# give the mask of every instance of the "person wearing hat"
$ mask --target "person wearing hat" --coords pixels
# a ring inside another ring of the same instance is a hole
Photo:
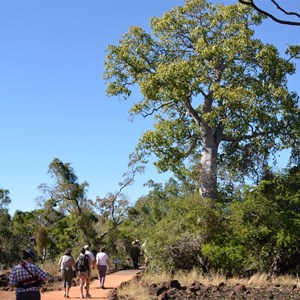
[[[74,275],[73,268],[74,266],[75,268],[75,261],[71,254],[71,250],[69,249],[67,249],[64,253],[64,255],[60,258],[59,265],[60,270],[63,283],[64,293],[64,297],[70,298],[69,297],[69,291],[71,287]]]
[[[132,259],[133,263],[133,268],[135,269],[139,269],[139,265],[140,249],[139,244],[136,240],[132,242],[132,246],[130,251],[130,255]]]
[[[35,259],[35,253],[31,250],[24,250],[22,255],[23,261],[18,265],[14,266],[9,276],[9,287],[16,287],[16,300],[40,300],[41,298],[40,292],[40,288],[43,282],[48,278],[49,274],[43,270],[34,263]]]

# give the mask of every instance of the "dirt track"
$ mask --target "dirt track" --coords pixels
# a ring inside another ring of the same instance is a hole
[[[94,280],[91,284],[90,291],[91,299],[100,299],[105,300],[112,289],[119,286],[123,282],[131,280],[139,271],[137,270],[123,270],[111,274],[106,276],[106,281],[105,283],[106,289],[100,289],[100,284],[98,280]],[[67,299],[63,297],[63,291],[52,291],[50,292],[42,293],[41,300],[56,300]],[[8,292],[0,291],[0,300],[11,300],[15,299],[15,292]],[[69,296],[70,296],[70,299],[80,299],[80,293],[79,286],[71,288]]]

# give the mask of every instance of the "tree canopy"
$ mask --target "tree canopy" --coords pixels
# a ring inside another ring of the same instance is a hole
[[[130,109],[131,116],[154,117],[154,129],[150,129],[143,134],[137,146],[137,153],[141,158],[154,153],[157,158],[156,166],[162,171],[170,170],[177,172],[189,156],[198,157],[200,195],[216,199],[217,195],[217,178],[219,167],[224,166],[227,171],[242,177],[264,169],[268,163],[268,159],[277,151],[289,147],[299,150],[299,110],[297,93],[288,91],[287,76],[295,73],[295,66],[290,58],[294,48],[290,47],[285,58],[280,56],[275,46],[264,43],[254,37],[254,27],[261,23],[262,16],[247,6],[240,4],[225,6],[221,4],[213,5],[204,0],[187,0],[184,6],[178,6],[167,12],[160,18],[153,17],[150,23],[152,32],[148,33],[140,27],[133,26],[121,38],[118,45],[109,45],[105,65],[104,77],[108,83],[107,95],[118,95],[128,99],[134,86],[139,86],[142,96]]]

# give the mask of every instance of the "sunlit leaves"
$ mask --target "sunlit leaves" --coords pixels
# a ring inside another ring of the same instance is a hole
[[[201,152],[202,157],[208,153],[219,153],[218,162],[213,157],[202,160],[216,163],[212,171],[207,170],[207,176],[211,176],[211,183],[215,177],[214,171],[222,165],[233,173],[238,173],[242,176],[257,172],[257,166],[263,166],[276,151],[293,145],[294,158],[296,154],[297,127],[299,112],[298,98],[295,93],[288,91],[287,84],[288,75],[293,75],[296,67],[290,59],[299,57],[299,50],[297,46],[288,47],[287,58],[280,57],[278,50],[273,45],[265,44],[254,37],[254,25],[259,25],[263,17],[246,5],[213,5],[204,0],[187,0],[183,6],[177,6],[167,12],[160,18],[151,18],[151,34],[138,27],[131,27],[129,31],[123,35],[118,46],[109,46],[104,77],[108,83],[107,95],[123,95],[126,99],[135,85],[139,86],[142,96],[136,100],[129,112],[133,115],[152,116],[155,122],[154,128],[142,135],[137,148],[139,155],[155,154],[159,160],[155,163],[160,170],[174,170],[181,167],[185,158]]]

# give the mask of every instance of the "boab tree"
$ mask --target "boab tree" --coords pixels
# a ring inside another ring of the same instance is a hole
[[[125,100],[130,96],[134,86],[139,86],[142,97],[129,109],[132,116],[141,115],[145,117],[154,116],[154,129],[146,131],[141,137],[136,150],[141,157],[154,153],[157,157],[156,165],[161,171],[170,170],[175,171],[189,155],[199,156],[199,178],[200,194],[204,197],[216,199],[218,166],[223,165],[229,170],[244,175],[250,174],[260,162],[264,162],[277,151],[285,147],[297,147],[299,128],[299,115],[298,98],[296,94],[288,91],[287,84],[287,76],[295,73],[295,67],[289,57],[282,58],[275,47],[269,44],[265,45],[254,37],[252,26],[261,24],[261,16],[247,6],[239,4],[228,6],[211,4],[204,0],[187,0],[184,6],[178,6],[167,12],[160,18],[151,18],[151,35],[139,27],[131,27],[127,33],[123,35],[118,45],[109,45],[105,65],[104,79],[108,82],[107,94],[123,96]]]

